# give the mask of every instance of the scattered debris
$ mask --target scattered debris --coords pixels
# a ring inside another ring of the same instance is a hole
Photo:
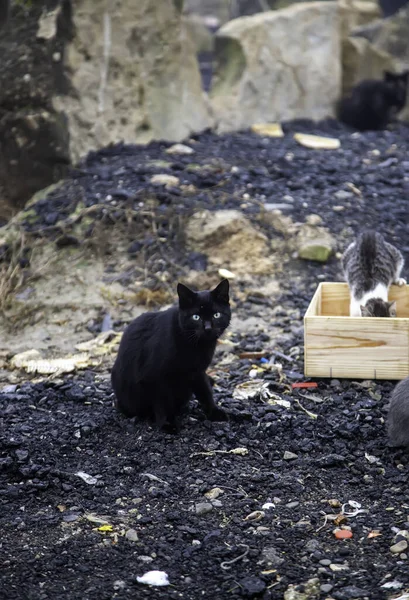
[[[238,544],[238,547],[242,547],[246,549],[245,550],[242,554],[235,558],[227,561],[222,562],[220,565],[222,569],[227,570],[231,568],[231,565],[244,558],[249,553],[250,549],[250,547],[246,544]]]
[[[97,363],[91,359],[89,355],[85,353],[77,354],[66,358],[44,359],[37,350],[30,350],[16,355],[12,358],[10,363],[13,368],[23,369],[28,373],[32,374],[57,375],[74,372],[75,370],[84,369],[91,366],[95,366]]]
[[[292,383],[291,385],[293,389],[304,388],[317,388],[318,386],[319,385],[315,382],[295,382],[297,383]]]
[[[207,514],[213,511],[214,507],[211,503],[202,502],[195,504],[195,512],[198,516],[202,516]]]
[[[165,150],[166,154],[170,154],[189,155],[194,153],[194,150],[190,147],[186,145],[180,143],[176,143]]]
[[[294,138],[299,144],[308,148],[315,149],[322,149],[335,150],[341,147],[340,139],[324,137],[301,133],[295,133]]]
[[[231,279],[235,279],[236,277],[236,275],[232,272],[227,269],[223,268],[220,268],[218,271],[219,276],[223,278]]]
[[[86,483],[90,485],[96,485],[94,484],[98,483],[98,479],[82,471],[78,471],[77,473],[74,473],[79,477]]]
[[[284,137],[284,133],[282,127],[280,123],[268,123],[264,124],[260,123],[258,124],[253,124],[250,129],[255,133],[261,136],[268,137],[280,138]]]
[[[170,585],[169,579],[167,573],[163,571],[153,570],[146,573],[142,576],[137,576],[136,579],[139,583],[151,586],[165,586]]]
[[[216,487],[209,490],[209,491],[204,494],[206,498],[210,499],[208,500],[213,500],[218,498],[220,495],[224,493],[224,490],[218,487]]]
[[[287,461],[290,460],[294,460],[298,458],[298,455],[294,453],[289,451],[285,451],[283,457],[283,459]]]
[[[243,519],[245,521],[258,521],[264,518],[265,516],[265,512],[260,510],[257,510],[252,512]]]
[[[168,188],[172,187],[176,187],[179,185],[180,181],[178,177],[166,174],[156,174],[151,177],[150,183],[154,184],[163,185],[167,187]]]
[[[334,534],[337,539],[348,539],[353,537],[353,534],[351,530],[347,529],[338,529],[338,528],[334,530]]]

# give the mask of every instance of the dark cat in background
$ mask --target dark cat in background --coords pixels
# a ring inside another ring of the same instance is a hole
[[[230,323],[231,313],[229,302],[229,282],[225,279],[220,282],[214,290],[195,292],[179,282],[177,289],[179,304],[164,311],[144,313],[132,322],[124,332],[111,376],[118,409],[127,416],[154,421],[160,427],[175,427],[178,418],[194,394],[210,420],[219,421],[227,420],[227,414],[215,404],[211,385],[206,372],[212,360],[217,341]]]
[[[404,262],[403,257],[399,250],[385,241],[382,235],[373,231],[368,231],[359,235],[355,241],[348,246],[342,258],[342,264],[351,295],[350,310],[350,316],[359,317],[396,317],[396,302],[388,302],[388,292],[391,284],[406,285],[406,280],[400,277]]]
[[[387,125],[406,105],[409,70],[400,74],[395,74],[385,71],[383,80],[365,80],[354,86],[349,94],[340,100],[337,110],[339,120],[353,128],[362,131],[384,129]]]
[[[407,378],[399,382],[393,391],[389,408],[388,415],[387,424],[389,443],[392,446],[404,446],[409,447],[409,376]]]

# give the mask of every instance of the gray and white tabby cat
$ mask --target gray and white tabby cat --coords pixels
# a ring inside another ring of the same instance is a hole
[[[368,231],[359,235],[356,240],[345,251],[342,259],[342,263],[346,279],[351,291],[350,316],[359,317],[396,317],[396,302],[388,302],[388,291],[391,284],[402,286],[406,284],[406,280],[400,277],[404,262],[403,256],[397,248],[386,242],[381,234],[373,231]]]
[[[408,377],[397,384],[393,391],[389,408],[387,422],[387,427],[389,442],[390,446],[409,446],[409,377]]]

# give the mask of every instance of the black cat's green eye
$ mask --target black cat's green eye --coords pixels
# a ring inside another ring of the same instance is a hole
[[[195,322],[196,321],[200,320],[200,316],[196,314],[194,314],[193,316],[192,314],[192,318]]]
[[[216,312],[216,314],[215,312],[213,316],[216,320],[217,319],[221,317],[221,313],[219,312]]]

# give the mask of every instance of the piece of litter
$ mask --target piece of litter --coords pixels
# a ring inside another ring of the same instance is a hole
[[[267,502],[261,506],[263,510],[268,510],[274,508],[275,508],[275,504],[271,502]]]
[[[211,500],[216,499],[222,494],[225,492],[221,489],[222,488],[216,487],[211,489],[207,492],[204,493],[205,497]]]
[[[178,177],[166,174],[156,174],[151,177],[150,182],[153,184],[163,185],[167,187],[175,187],[179,185],[179,179]]]
[[[319,385],[315,382],[299,382],[297,383],[293,383],[292,385],[292,389],[305,388],[317,388],[318,386]]]
[[[354,537],[352,531],[345,529],[335,529],[333,533],[337,539],[346,539]]]
[[[139,583],[152,586],[166,586],[170,584],[167,573],[163,571],[153,570],[148,572],[141,576],[137,576],[136,578]]]
[[[98,527],[98,531],[103,532],[108,532],[113,531],[113,526],[108,524],[105,524]]]
[[[376,464],[374,463],[380,464],[381,462],[382,461],[378,458],[365,452],[365,457],[371,465],[372,464]]]
[[[258,376],[264,372],[263,369],[254,368],[250,370],[249,373],[250,378],[254,379],[258,378]]]
[[[251,126],[251,130],[255,133],[261,136],[270,137],[280,138],[284,137],[284,133],[282,127],[280,123],[256,123]]]
[[[11,366],[15,368],[24,369],[27,373],[50,374],[61,374],[73,372],[77,369],[85,368],[93,364],[88,354],[84,353],[78,354],[65,358],[47,359],[43,359],[38,351],[27,351],[14,356],[11,361]]]
[[[109,525],[109,522],[105,519],[91,513],[87,513],[84,515],[86,519],[92,523],[98,524],[101,525]]]
[[[341,145],[340,140],[333,138],[324,137],[301,133],[295,133],[293,137],[299,144],[308,148],[313,149],[326,149],[331,150],[339,149]]]
[[[263,511],[257,510],[252,512],[243,519],[245,521],[258,521],[264,518],[265,514],[265,512]]]
[[[370,531],[367,537],[370,538],[374,538],[382,535],[382,533],[378,530],[374,530]]]
[[[369,511],[365,509],[361,509],[361,504],[356,501],[352,500],[343,504],[341,509],[341,513],[347,517],[354,517],[361,513],[366,513]],[[347,512],[346,508],[348,505],[354,509],[355,510]]]
[[[297,398],[295,400],[298,405],[309,417],[313,419],[317,419],[318,417],[318,415],[308,410],[304,407],[301,404]]]
[[[387,582],[379,587],[387,589],[400,589],[403,587],[403,583],[395,580],[393,581]],[[409,594],[407,594],[408,598],[409,600]]]
[[[219,276],[224,278],[231,279],[232,279],[236,278],[236,275],[227,269],[221,268],[218,271]]]
[[[239,455],[243,456],[248,454],[248,449],[243,447],[238,447],[228,451],[228,453]]]
[[[74,474],[81,478],[84,482],[90,485],[96,485],[94,484],[98,483],[98,479],[84,472],[80,471]]]
[[[165,485],[169,485],[169,483],[153,474],[147,473],[142,473],[141,475],[145,477],[146,477],[152,481],[154,481],[165,484]]]
[[[224,450],[213,450],[201,452],[194,453],[190,455],[190,457],[199,456],[213,456],[216,454],[232,454],[244,456],[248,454],[248,449],[243,447],[237,447],[239,448],[235,448],[228,451]]]
[[[264,359],[269,353],[263,351],[257,352],[245,352],[247,351],[239,353],[239,358],[242,359],[255,359],[253,360],[260,359]]]

